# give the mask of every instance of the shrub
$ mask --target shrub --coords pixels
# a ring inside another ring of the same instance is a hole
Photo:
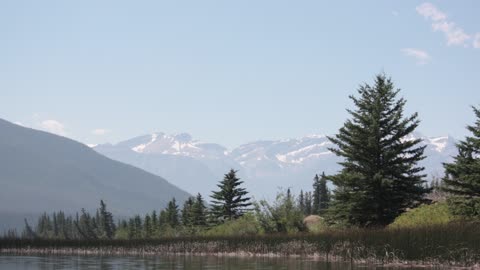
[[[448,206],[445,202],[440,202],[435,204],[427,205],[423,205],[419,207],[406,212],[400,216],[389,226],[390,228],[411,227],[421,226],[436,225],[447,224],[454,220],[453,216],[450,212]]]
[[[262,233],[261,227],[259,223],[254,215],[250,213],[246,213],[246,214],[239,218],[234,220],[228,221],[222,224],[216,226],[205,232],[205,236],[238,236],[257,235]]]

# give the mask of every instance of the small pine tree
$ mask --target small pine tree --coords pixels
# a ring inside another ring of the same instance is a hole
[[[194,212],[193,214],[194,208],[194,199],[193,197],[189,197],[185,202],[181,213],[182,217],[182,225],[186,227],[190,227],[194,225]]]
[[[157,211],[153,210],[152,215],[152,224],[154,232],[158,229],[158,220]]]
[[[135,220],[132,218],[130,218],[128,222],[128,239],[135,239],[136,237],[135,224]]]
[[[313,213],[312,197],[312,193],[310,192],[306,192],[305,195],[305,210],[304,212],[306,216],[312,215]]]
[[[108,211],[105,203],[102,199],[100,202],[99,217],[100,226],[102,234],[102,237],[109,239],[113,238],[115,234],[115,224],[113,220],[113,216],[111,212]]]
[[[140,239],[142,238],[143,224],[141,217],[138,215],[136,215],[133,220],[134,230],[134,239]]]
[[[327,178],[324,172],[323,172],[318,183],[319,193],[319,204],[317,214],[323,214],[328,207],[329,207],[330,199],[330,193],[327,186]]]
[[[320,212],[320,196],[321,198],[320,189],[320,179],[317,173],[314,178],[312,200],[312,213],[315,214],[319,214]]]
[[[153,224],[152,219],[149,214],[146,214],[145,218],[144,219],[144,227],[143,234],[145,239],[149,239],[152,238],[153,234]]]
[[[206,226],[207,224],[207,216],[206,218],[207,212],[207,208],[202,196],[199,192],[195,199],[195,201],[193,207],[193,221],[195,226]]]
[[[174,228],[178,227],[178,225],[180,225],[179,211],[178,206],[176,203],[175,197],[168,203],[166,211],[167,219],[167,224]]]
[[[473,134],[457,144],[458,153],[453,163],[444,164],[446,178],[442,179],[444,184],[443,190],[451,194],[447,201],[450,210],[455,215],[467,218],[480,218],[480,109],[473,107],[474,112],[477,118],[474,125],[466,127]]]
[[[27,219],[24,219],[25,225],[25,226],[24,230],[22,234],[22,238],[29,239],[33,239],[37,238],[37,234],[35,232],[31,227],[27,221]]]
[[[304,214],[305,214],[305,202],[304,193],[302,189],[300,192],[300,194],[298,200],[298,206],[300,211]]]
[[[252,204],[250,201],[250,197],[246,197],[248,193],[245,188],[241,188],[240,185],[244,183],[236,176],[237,171],[232,169],[229,173],[225,174],[225,176],[218,186],[220,190],[218,191],[214,191],[211,196],[212,200],[212,212],[216,218],[220,221],[230,220],[238,218],[242,216],[248,209]]]

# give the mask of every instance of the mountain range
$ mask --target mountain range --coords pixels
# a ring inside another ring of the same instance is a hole
[[[244,144],[231,150],[219,144],[203,142],[193,139],[191,135],[185,133],[170,135],[160,132],[137,137],[115,144],[102,144],[92,148],[98,152],[108,157],[143,169],[157,175],[161,175],[179,187],[193,194],[199,192],[208,196],[227,171],[232,168],[239,171],[239,175],[243,179],[248,190],[258,199],[267,198],[273,198],[280,188],[291,188],[297,192],[301,189],[306,190],[311,190],[314,175],[324,172],[328,174],[334,173],[340,169],[338,162],[341,160],[328,149],[333,146],[325,135],[311,135],[300,138],[281,140],[262,140]],[[425,154],[427,157],[420,165],[425,167],[425,172],[429,179],[443,176],[442,162],[450,162],[456,153],[455,140],[450,136],[436,137],[427,137],[419,133],[415,133],[407,139],[421,138],[426,146]]]
[[[83,208],[89,211],[96,209],[101,199],[105,200],[111,211],[117,216],[128,216],[162,209],[173,196],[182,202],[190,195],[161,177],[130,165],[115,161],[100,154],[83,144],[64,137],[45,132],[23,127],[0,119],[0,228],[16,227],[23,222],[23,217],[33,217],[45,211],[49,212],[62,210],[68,213],[73,213]]]

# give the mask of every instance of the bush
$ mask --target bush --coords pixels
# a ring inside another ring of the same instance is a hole
[[[401,215],[389,226],[390,228],[413,227],[422,226],[437,225],[446,224],[454,221],[454,217],[450,212],[448,206],[445,202],[442,202],[429,205],[423,205],[417,208],[411,210]]]
[[[205,232],[205,236],[238,236],[257,235],[262,233],[261,227],[254,215],[250,213],[246,213],[246,214],[239,218],[234,220],[228,221],[222,224],[216,226],[212,228]]]
[[[322,217],[316,215],[312,215],[306,217],[303,222],[308,232],[316,234],[323,232],[329,229],[328,225]]]
[[[275,202],[271,204],[264,200],[260,201],[256,206],[256,216],[263,230],[267,233],[288,233],[286,234],[302,232],[306,230],[306,228],[303,222],[304,215],[300,208],[295,203],[295,198],[288,190],[286,194],[281,192],[277,196]]]

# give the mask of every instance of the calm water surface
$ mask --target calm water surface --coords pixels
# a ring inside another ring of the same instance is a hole
[[[175,269],[199,269],[244,270],[248,269],[271,270],[291,270],[295,269],[302,270],[318,269],[323,270],[336,270],[359,269],[371,270],[376,269],[395,269],[392,268],[356,266],[352,267],[348,264],[338,263],[329,263],[303,259],[279,258],[235,258],[196,256],[154,257],[106,257],[62,256],[0,256],[0,270],[13,270],[20,269],[24,270],[77,269],[103,269],[107,270],[114,269],[154,269],[158,270]],[[419,268],[408,268],[411,269],[421,269]],[[428,268],[420,268],[424,270]]]

